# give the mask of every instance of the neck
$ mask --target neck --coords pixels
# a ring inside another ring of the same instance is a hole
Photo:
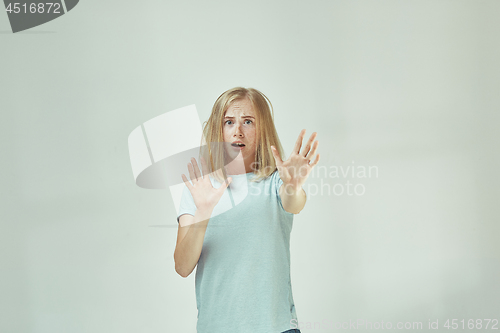
[[[241,152],[238,156],[225,166],[227,175],[235,175],[249,173],[249,172],[253,172],[252,167],[252,163],[254,163],[254,160],[245,160],[242,155]]]

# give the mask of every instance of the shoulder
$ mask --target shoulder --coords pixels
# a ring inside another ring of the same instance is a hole
[[[273,192],[277,195],[279,195],[279,190],[283,182],[280,177],[279,172],[280,171],[276,170],[268,177],[269,185],[273,190]]]

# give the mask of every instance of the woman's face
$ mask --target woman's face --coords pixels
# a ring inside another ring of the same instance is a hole
[[[227,150],[228,153],[231,160],[235,159],[241,152],[242,159],[243,157],[246,172],[251,172],[251,164],[255,162],[256,142],[256,120],[257,115],[253,108],[251,101],[247,98],[244,99],[233,101],[228,108],[224,116],[223,123],[223,134],[224,142],[232,143]],[[235,146],[237,142],[241,142],[242,146]]]

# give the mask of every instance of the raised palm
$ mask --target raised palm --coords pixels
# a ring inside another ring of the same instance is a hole
[[[187,164],[192,184],[191,184],[183,173],[181,176],[185,184],[188,188],[192,196],[197,209],[212,209],[216,206],[230,182],[233,179],[230,177],[217,189],[213,187],[209,177],[209,171],[205,159],[201,157],[203,176],[200,172],[196,159],[192,158],[190,163]]]
[[[305,128],[300,133],[293,150],[286,161],[282,161],[277,150],[274,146],[271,146],[272,150],[280,177],[286,187],[284,188],[291,188],[295,190],[300,189],[307,179],[313,167],[319,162],[320,156],[319,154],[316,155],[314,160],[311,164],[311,161],[316,152],[319,142],[318,140],[314,141],[317,135],[316,131],[312,134],[301,153],[300,150],[305,133]]]

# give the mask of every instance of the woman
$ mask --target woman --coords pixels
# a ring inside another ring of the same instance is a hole
[[[302,210],[306,201],[306,195],[302,187],[314,166],[319,162],[319,154],[315,155],[318,145],[314,132],[301,151],[305,130],[301,131],[289,159],[282,161],[283,151],[274,124],[272,106],[268,98],[256,89],[237,87],[224,92],[215,103],[210,117],[204,127],[204,138],[207,143],[205,157],[200,157],[202,172],[193,157],[188,165],[191,182],[182,174],[185,185],[178,216],[179,228],[174,256],[176,272],[186,278],[197,266],[195,283],[198,313],[197,333],[265,333],[298,332],[291,323],[297,317],[292,294],[290,274],[290,234],[293,222],[293,216]]]

